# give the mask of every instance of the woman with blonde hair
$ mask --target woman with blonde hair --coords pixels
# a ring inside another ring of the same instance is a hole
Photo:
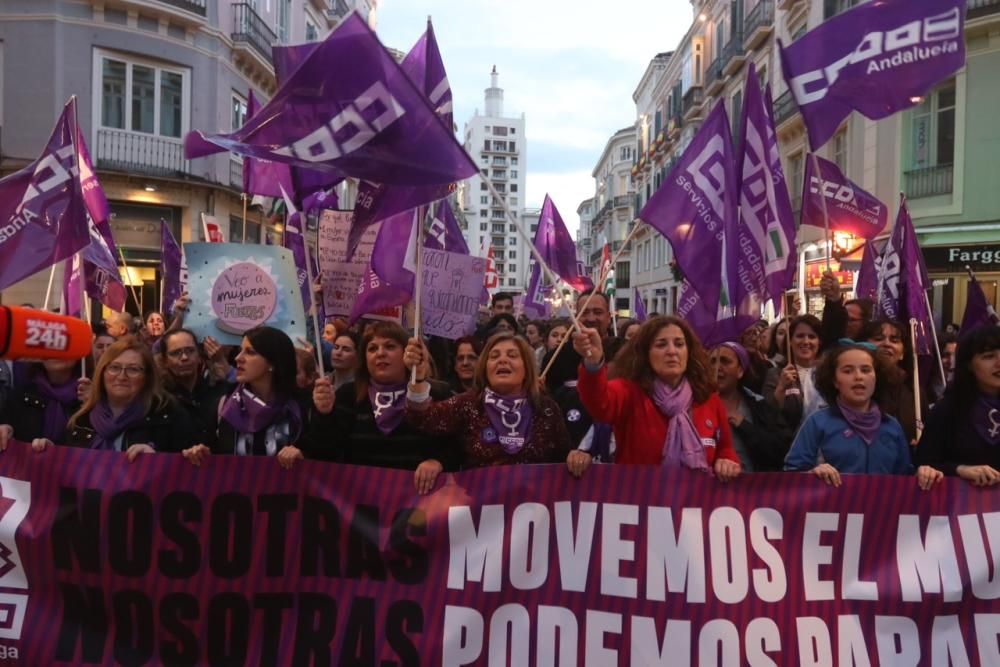
[[[164,393],[157,366],[148,346],[133,336],[126,336],[113,343],[100,358],[87,397],[78,411],[68,419],[66,445],[101,450],[126,452],[129,461],[134,461],[139,454],[158,452],[180,452],[194,444],[195,429],[187,413]],[[36,439],[31,446],[38,452],[54,444],[48,439]]]
[[[477,364],[472,390],[444,401],[432,402],[427,377],[429,355],[421,342],[410,339],[403,359],[409,368],[416,368],[416,383],[409,385],[407,395],[407,420],[418,429],[430,435],[451,435],[457,437],[462,450],[464,467],[562,462],[570,448],[570,438],[560,410],[555,401],[541,393],[533,351],[528,342],[512,333],[498,333],[488,339]],[[436,461],[426,461],[415,471],[415,485],[420,494],[429,492],[443,467]]]

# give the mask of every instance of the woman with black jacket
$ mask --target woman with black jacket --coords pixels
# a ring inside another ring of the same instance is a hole
[[[65,445],[92,449],[125,452],[131,462],[140,454],[158,452],[179,452],[194,444],[194,429],[186,413],[162,391],[159,373],[149,348],[132,335],[118,340],[105,351],[97,364],[94,381],[82,406],[68,421]],[[39,452],[54,443],[43,438],[31,444]]]
[[[915,454],[918,482],[921,488],[928,489],[945,475],[961,477],[975,486],[1000,486],[1000,327],[990,325],[964,332],[957,348],[954,380],[931,411]]]
[[[779,412],[762,397],[744,386],[743,382],[751,363],[749,354],[743,346],[736,343],[726,342],[711,350],[709,360],[717,382],[719,395],[726,410],[735,449],[740,458],[743,470],[747,472],[782,471],[785,456],[791,444],[794,433],[785,423]]]
[[[409,375],[403,356],[409,337],[405,329],[392,322],[379,322],[368,327],[364,334],[362,344],[363,359],[354,381],[343,386],[335,394],[328,379],[318,379],[313,395],[316,411],[312,426],[310,457],[374,467],[415,470],[425,462],[440,462],[446,471],[456,470],[458,461],[458,449],[452,439],[424,434],[404,419]],[[444,383],[432,383],[430,396],[437,402],[452,396],[450,388]]]
[[[4,449],[8,440],[15,437],[29,443],[36,439],[44,439],[56,443],[64,443],[68,418],[79,408],[78,390],[81,362],[58,360],[48,360],[43,362],[15,363],[13,370],[14,383],[10,398],[0,413],[0,450]]]
[[[214,448],[201,444],[182,453],[195,465],[200,465],[210,453],[246,456],[275,456],[281,466],[287,469],[303,458],[303,443],[311,407],[298,390],[296,383],[297,366],[295,349],[290,338],[282,331],[273,327],[261,326],[246,332],[235,360],[237,386],[219,403],[217,436]]]

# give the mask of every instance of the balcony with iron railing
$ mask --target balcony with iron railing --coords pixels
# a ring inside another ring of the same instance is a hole
[[[714,95],[721,91],[724,85],[723,64],[722,54],[709,64],[705,74],[705,93],[709,95]]]
[[[243,159],[237,160],[230,159],[229,164],[229,182],[230,186],[242,190],[243,186]]]
[[[236,46],[248,46],[268,64],[272,64],[272,46],[277,40],[277,36],[262,18],[256,12],[251,4],[246,2],[238,2],[233,4],[234,27],[231,37]]]
[[[162,3],[168,5],[191,12],[200,16],[205,17],[207,13],[206,7],[207,5],[207,0],[157,0]]]
[[[755,49],[769,37],[774,28],[774,9],[773,0],[758,0],[756,5],[747,16],[744,23],[744,47],[749,50]]]
[[[790,90],[788,90],[780,96],[774,101],[773,110],[774,122],[776,127],[781,125],[795,116],[798,112],[798,107]]]
[[[113,129],[101,129],[97,130],[97,168],[153,176],[165,177],[181,175],[188,173],[188,163],[184,158],[183,141],[179,139]],[[239,184],[242,186],[242,173]]]
[[[701,86],[691,86],[684,94],[682,101],[682,110],[684,119],[688,121],[696,120],[701,117],[701,111],[704,97]]]
[[[954,165],[948,164],[926,168],[911,170],[904,173],[906,197],[910,199],[915,199],[949,194],[953,192]]]
[[[744,46],[743,32],[738,30],[730,39],[727,43],[721,55],[724,76],[730,76],[739,71],[746,59],[746,52]]]
[[[967,20],[972,20],[996,13],[1000,13],[1000,0],[967,0]]]

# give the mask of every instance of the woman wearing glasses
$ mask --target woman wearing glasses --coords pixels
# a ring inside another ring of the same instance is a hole
[[[149,348],[135,337],[125,336],[109,347],[102,356],[95,371],[95,379],[83,404],[67,421],[66,445],[101,450],[125,452],[131,462],[140,454],[158,452],[178,452],[192,445],[195,437],[190,419],[162,390],[158,371]],[[39,439],[31,444],[36,451],[41,451],[53,444],[49,439]]]
[[[220,400],[231,392],[232,385],[210,373],[208,368],[209,352],[215,353],[213,359],[222,359],[221,346],[209,336],[204,342],[205,354],[198,344],[194,333],[187,329],[178,329],[164,334],[160,340],[158,360],[163,376],[164,389],[188,414],[196,429],[196,442],[205,444],[211,449],[215,444],[218,421],[218,409]]]

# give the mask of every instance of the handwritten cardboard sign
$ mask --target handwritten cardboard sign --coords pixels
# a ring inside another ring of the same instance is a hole
[[[435,335],[454,340],[469,334],[475,329],[486,270],[486,259],[472,256],[425,248],[421,249],[422,279],[421,311],[423,331],[431,335]]]

